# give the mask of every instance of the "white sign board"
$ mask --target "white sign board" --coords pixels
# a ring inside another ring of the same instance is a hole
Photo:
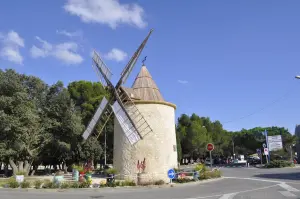
[[[282,144],[282,140],[281,135],[278,135],[274,136],[268,136],[269,151],[275,151],[283,148]]]
[[[18,183],[22,183],[24,180],[24,175],[16,175],[16,180]]]

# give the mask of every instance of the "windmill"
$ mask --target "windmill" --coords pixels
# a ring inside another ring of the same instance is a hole
[[[94,115],[87,127],[82,136],[85,140],[89,137],[94,130],[97,123],[100,121],[100,126],[96,136],[98,138],[101,133],[109,120],[113,114],[114,114],[122,129],[130,143],[133,145],[149,133],[153,131],[127,92],[121,86],[125,83],[129,76],[148,40],[154,29],[151,29],[147,36],[140,45],[123,70],[121,74],[121,77],[115,86],[110,81],[112,74],[99,55],[95,50],[93,56],[93,66],[100,79],[102,83],[106,88],[110,96],[109,100],[104,97],[103,98]]]

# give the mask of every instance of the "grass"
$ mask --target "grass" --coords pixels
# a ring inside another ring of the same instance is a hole
[[[0,178],[0,187],[3,187],[11,181],[9,180],[13,177],[9,178]],[[43,179],[31,177],[25,177],[25,180],[28,182],[33,183],[37,180],[43,180]]]

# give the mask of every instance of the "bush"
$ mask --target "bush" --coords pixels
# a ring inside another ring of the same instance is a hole
[[[200,175],[199,179],[202,180],[207,179],[218,178],[222,176],[222,174],[220,170],[218,169],[214,169],[213,171],[209,171],[201,172]]]
[[[66,189],[71,187],[71,184],[67,182],[63,182],[60,187],[62,189]]]
[[[30,184],[31,185],[29,181],[25,181],[25,180],[21,183],[20,184],[21,188],[30,188]]]
[[[122,182],[122,186],[136,186],[136,183],[134,181],[130,180],[126,180]]]
[[[34,180],[34,187],[37,189],[41,188],[41,186],[43,183],[44,182],[40,180],[36,180],[35,182]]]
[[[267,168],[276,168],[291,167],[295,165],[290,161],[280,160],[279,160],[274,160],[264,166]]]
[[[47,188],[52,189],[59,188],[59,185],[49,180],[45,180],[44,185],[43,183],[43,188]]]
[[[7,183],[9,188],[18,188],[20,186],[18,182],[13,178],[10,178],[8,182],[9,183]]]
[[[80,184],[79,182],[74,182],[70,184],[70,188],[79,188]]]
[[[205,165],[206,164],[197,164],[195,168],[196,171],[205,172],[207,171],[207,169]]]
[[[23,171],[20,171],[16,172],[16,175],[22,175],[26,176],[27,174],[28,173]]]

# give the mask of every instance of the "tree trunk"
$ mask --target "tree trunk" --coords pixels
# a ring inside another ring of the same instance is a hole
[[[63,168],[65,175],[67,172],[67,167],[66,162],[63,162]]]
[[[33,176],[34,176],[35,172],[38,168],[38,165],[33,165],[33,169],[30,175]]]
[[[6,162],[4,165],[4,174],[7,178],[8,174],[8,164]]]
[[[9,163],[12,168],[13,172],[13,176],[14,174],[15,176],[18,171],[18,168],[15,163],[12,159],[9,159]]]
[[[0,173],[2,169],[2,162],[0,162]]]

